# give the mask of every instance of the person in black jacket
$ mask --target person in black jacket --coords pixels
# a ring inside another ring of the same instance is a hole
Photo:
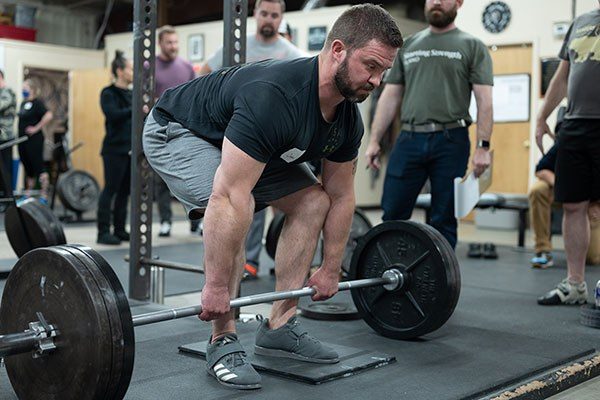
[[[122,51],[117,51],[111,66],[112,73],[115,79],[114,83],[102,90],[100,101],[105,118],[106,135],[104,139],[101,154],[103,159],[105,184],[99,199],[97,215],[98,229],[97,243],[118,245],[122,240],[129,241],[129,234],[125,229],[128,197],[130,190],[130,161],[132,118],[131,109],[132,93],[128,86],[133,82],[133,63],[124,57]],[[110,233],[111,211],[113,217],[114,233]]]

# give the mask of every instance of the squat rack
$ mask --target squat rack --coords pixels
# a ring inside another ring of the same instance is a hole
[[[142,260],[152,260],[152,220],[153,198],[153,172],[145,157],[142,147],[142,134],[145,117],[154,105],[155,73],[155,57],[157,14],[157,0],[134,0],[134,21],[133,25],[134,53],[134,76],[132,106],[132,133],[130,219],[131,232],[129,258],[130,273],[129,278],[129,297],[138,300],[146,300],[150,299],[151,277],[148,264]],[[246,50],[246,26],[248,10],[248,0],[223,0],[224,43],[223,48],[223,66],[245,63]]]

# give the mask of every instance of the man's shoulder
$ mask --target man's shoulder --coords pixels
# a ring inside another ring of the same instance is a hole
[[[184,59],[179,56],[177,56],[175,60],[178,64],[182,65],[191,69],[193,69],[193,65],[188,61]]]
[[[595,20],[596,22],[600,22],[600,9],[596,9],[591,11],[580,15],[580,16],[576,17],[574,21],[573,20],[573,25],[587,24]]]
[[[0,88],[0,94],[6,96],[12,97],[16,97],[15,93],[12,89],[8,87],[3,87],[5,88]]]
[[[478,45],[485,46],[484,42],[480,39],[472,34],[462,30],[458,28],[456,28],[455,33],[458,39],[464,42],[465,42]]]

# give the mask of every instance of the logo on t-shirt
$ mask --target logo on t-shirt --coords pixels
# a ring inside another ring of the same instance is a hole
[[[27,102],[25,103],[23,108],[26,110],[30,110],[32,107],[32,102]]]
[[[287,151],[280,156],[281,158],[282,159],[288,163],[291,163],[299,159],[306,151],[307,150],[301,150],[297,148],[294,148]]]
[[[600,26],[590,25],[577,29],[576,34],[581,34],[584,35],[573,39],[569,45],[569,49],[575,51],[575,57],[571,60],[575,63],[580,63],[587,60],[600,61]]]

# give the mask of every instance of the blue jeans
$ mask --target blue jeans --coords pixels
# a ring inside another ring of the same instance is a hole
[[[386,173],[382,198],[383,220],[406,220],[410,218],[418,195],[427,179],[430,178],[432,199],[430,212],[431,218],[429,223],[441,233],[454,248],[457,242],[457,222],[454,216],[454,178],[465,176],[470,150],[470,142],[467,128],[456,128],[448,130],[429,133],[421,133],[402,130],[391,154]]]

